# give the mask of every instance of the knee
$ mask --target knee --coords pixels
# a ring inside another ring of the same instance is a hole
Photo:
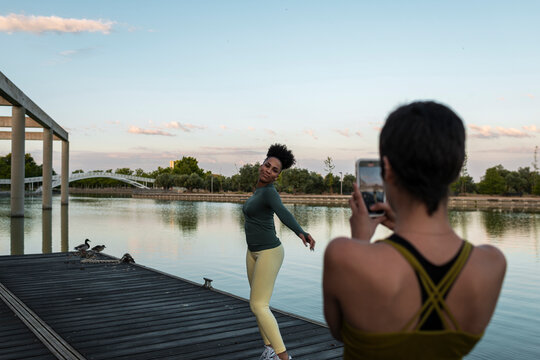
[[[253,313],[256,317],[263,314],[268,312],[269,310],[269,304],[266,302],[262,301],[250,300],[250,308]]]

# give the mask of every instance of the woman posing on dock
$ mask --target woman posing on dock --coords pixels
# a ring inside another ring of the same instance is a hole
[[[291,358],[288,354],[282,339],[277,322],[269,308],[269,303],[273,290],[275,281],[283,261],[284,255],[284,249],[276,234],[274,220],[274,212],[282,222],[299,236],[305,246],[309,246],[310,250],[314,250],[315,242],[310,234],[306,233],[296,221],[292,215],[283,205],[280,197],[273,184],[283,170],[289,168],[295,163],[295,159],[291,151],[285,145],[275,144],[268,149],[267,157],[259,169],[259,176],[254,193],[243,205],[243,212],[245,216],[245,231],[248,248],[246,258],[247,275],[250,286],[250,307],[256,318],[265,347],[260,359],[286,360]]]
[[[432,102],[416,102],[400,107],[389,115],[380,135],[379,146],[384,184],[388,205],[380,203],[372,206],[372,210],[386,210],[386,215],[374,219],[370,218],[357,186],[350,201],[352,215],[350,219],[352,238],[337,238],[329,244],[325,252],[323,284],[325,318],[334,337],[344,342],[344,359],[460,359],[472,350],[483,334],[494,312],[501,288],[506,268],[505,258],[497,248],[489,245],[474,246],[461,238],[453,231],[448,218],[448,187],[459,175],[465,155],[465,131],[461,119],[448,107]],[[379,222],[394,230],[393,235],[382,241],[369,243]]]

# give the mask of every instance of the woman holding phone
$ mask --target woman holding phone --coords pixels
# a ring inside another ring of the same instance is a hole
[[[385,210],[385,215],[371,218],[356,185],[350,201],[352,215],[350,219],[352,238],[336,238],[328,246],[325,253],[323,279],[324,309],[326,320],[334,337],[344,342],[344,359],[460,359],[472,350],[483,334],[494,312],[505,275],[506,261],[501,251],[490,245],[475,246],[459,237],[453,230],[448,219],[448,186],[458,177],[465,155],[465,131],[461,119],[446,106],[433,102],[416,102],[400,107],[389,115],[381,132],[379,142],[382,175],[387,202],[372,205],[370,210]],[[385,225],[395,232],[389,238],[373,243],[369,243],[378,224]]]
[[[275,144],[268,149],[266,158],[259,168],[259,176],[254,193],[243,205],[243,212],[245,216],[245,231],[248,248],[246,256],[246,263],[248,279],[250,286],[250,307],[256,318],[265,347],[260,359],[284,360],[291,359],[287,352],[276,320],[269,308],[269,303],[273,290],[275,281],[283,261],[284,255],[284,249],[276,234],[274,220],[274,214],[301,239],[304,245],[314,250],[315,242],[309,233],[304,231],[291,214],[283,205],[280,197],[273,184],[283,170],[289,168],[295,163],[295,159],[291,151],[285,145]]]

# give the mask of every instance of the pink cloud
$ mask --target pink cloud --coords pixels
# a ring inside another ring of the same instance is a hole
[[[475,138],[488,139],[502,137],[500,136],[506,137],[523,138],[532,136],[521,130],[513,128],[506,128],[498,126],[494,128],[488,125],[482,126],[471,124],[470,123],[469,127],[474,133],[469,135],[470,137]]]
[[[276,132],[270,129],[265,129],[265,131],[269,134],[273,136],[276,135]]]
[[[536,132],[540,133],[540,127],[539,129],[536,125],[533,125],[529,126],[523,126],[523,130],[524,129],[529,132]]]
[[[129,133],[147,135],[171,136],[175,136],[176,135],[170,133],[159,130],[153,129],[146,129],[138,128],[140,127],[131,126],[128,131]]]
[[[362,133],[360,131],[356,131],[355,134],[356,135],[360,137],[362,137]]]
[[[532,94],[527,94],[526,96],[531,99],[534,99],[536,97]]]
[[[521,138],[526,137],[530,137],[532,136],[520,130],[513,128],[509,128],[497,127],[497,129],[502,136],[514,137]]]
[[[107,35],[111,32],[114,22],[102,20],[79,19],[69,18],[63,18],[56,16],[51,16],[19,15],[11,13],[6,16],[0,16],[0,32],[5,32],[9,33],[16,32],[28,32],[36,34],[40,34],[45,32],[68,33],[95,32],[100,32]]]
[[[250,131],[254,131],[256,129],[254,127],[250,126],[248,126],[248,130]]]
[[[228,127],[224,125],[220,125],[220,128],[223,130],[227,130],[228,128]]]
[[[185,132],[190,132],[191,130],[198,129],[203,129],[207,128],[204,126],[189,124],[190,123],[185,124],[175,121],[171,121],[171,122],[165,124],[165,127],[168,128],[180,129]]]
[[[318,140],[318,138],[315,134],[313,130],[309,129],[307,130],[305,130],[304,133],[312,137],[316,140]]]
[[[349,129],[347,128],[345,129],[336,129],[335,131],[339,134],[346,137],[350,137],[351,135],[349,133]]]

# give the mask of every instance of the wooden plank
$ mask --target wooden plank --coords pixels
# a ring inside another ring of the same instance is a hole
[[[81,264],[72,256],[57,253],[42,255],[24,255],[0,257],[0,281],[30,307],[52,328],[84,356],[93,359],[128,359],[135,360],[158,359],[241,359],[258,358],[262,350],[262,342],[255,319],[246,300],[217,290],[204,289],[198,284],[136,264],[107,265],[103,264]],[[274,311],[285,341],[295,359],[325,360],[340,357],[342,347],[331,337],[327,328],[315,322],[299,318],[279,311]]]

